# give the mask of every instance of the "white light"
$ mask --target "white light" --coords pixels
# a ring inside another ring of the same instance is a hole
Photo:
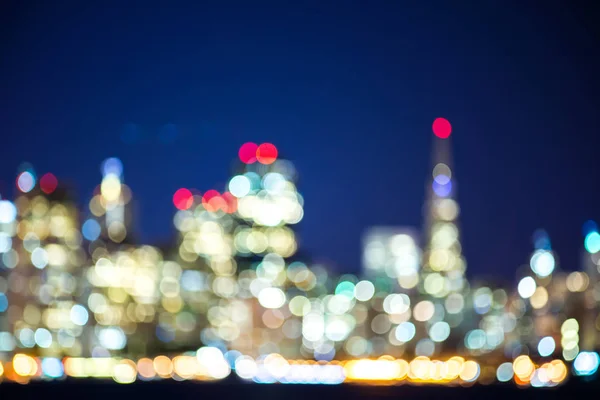
[[[202,347],[197,352],[196,357],[201,367],[206,370],[207,375],[215,379],[222,379],[228,376],[230,372],[230,367],[222,352],[217,347]]]
[[[401,314],[409,310],[410,304],[410,300],[408,296],[404,294],[390,294],[384,299],[383,306],[385,311],[389,314]]]
[[[267,173],[264,177],[262,181],[263,186],[267,192],[272,195],[276,195],[282,192],[285,188],[286,184],[286,180],[281,174],[277,173]]]
[[[238,376],[243,379],[253,379],[257,372],[257,366],[255,360],[248,356],[241,356],[236,359],[235,364],[235,371]]]
[[[370,300],[373,296],[375,292],[375,288],[373,284],[369,281],[361,281],[356,284],[354,291],[354,295],[357,300],[362,301],[366,301]]]
[[[16,218],[17,214],[17,210],[13,203],[9,201],[5,200],[0,200],[0,223],[12,223]]]
[[[396,339],[401,342],[407,342],[411,340],[415,336],[416,330],[414,325],[410,322],[404,322],[397,326],[395,333]]]
[[[36,268],[41,269],[45,268],[48,263],[48,256],[47,252],[43,249],[39,247],[35,249],[34,249],[31,254],[31,259],[32,263]]]
[[[52,336],[50,332],[46,329],[42,328],[38,328],[35,332],[34,339],[36,343],[39,347],[46,348],[50,347],[52,343]]]
[[[555,260],[553,255],[551,252],[543,250],[537,250],[532,256],[530,262],[530,266],[532,270],[536,274],[541,277],[545,277],[549,275],[554,271],[555,265]]]
[[[347,322],[341,319],[335,319],[328,322],[325,331],[325,336],[329,339],[333,341],[341,341],[345,339],[351,331],[351,327],[349,326]]]
[[[284,305],[286,300],[286,296],[282,290],[278,288],[265,288],[260,291],[258,298],[259,302],[263,307],[268,308],[275,309],[280,307]]]
[[[538,344],[538,352],[542,357],[546,357],[551,355],[555,350],[555,342],[553,338],[549,336],[542,338]]]
[[[600,358],[598,353],[592,352],[581,352],[576,356],[573,366],[574,366],[575,374],[581,376],[586,376],[594,374],[597,371],[600,364]]]
[[[247,176],[239,175],[232,178],[229,183],[229,190],[232,195],[238,198],[241,198],[245,196],[250,192],[251,188],[251,183]]]
[[[77,304],[72,307],[70,313],[70,317],[72,322],[77,325],[82,326],[86,324],[88,320],[89,316],[87,310],[82,306]]]
[[[311,312],[304,316],[302,326],[302,334],[306,340],[315,342],[322,339],[325,331],[325,325],[323,315],[315,312]]]
[[[497,368],[496,374],[498,381],[503,382],[507,382],[509,381],[513,378],[514,374],[513,365],[511,362],[506,362],[502,364]]]
[[[124,348],[126,344],[126,338],[124,332],[120,328],[116,327],[103,328],[99,333],[98,337],[100,344],[107,349],[112,350],[119,350]]]
[[[18,188],[23,192],[26,193],[30,192],[34,187],[35,185],[35,179],[32,173],[28,171],[25,171],[18,176],[17,183]]]
[[[519,295],[523,298],[527,298],[531,297],[534,293],[537,287],[535,280],[531,277],[527,276],[529,277],[522,278],[518,285],[518,291]]]
[[[443,342],[449,337],[450,333],[450,327],[448,323],[440,321],[432,325],[429,331],[429,335],[434,342]]]
[[[0,253],[5,253],[7,252],[11,249],[12,245],[12,238],[7,234],[3,232],[0,232]]]

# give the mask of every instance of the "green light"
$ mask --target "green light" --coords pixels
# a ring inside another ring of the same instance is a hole
[[[355,286],[352,282],[346,281],[341,281],[337,286],[335,292],[336,295],[341,295],[345,296],[349,298],[353,298],[354,296],[354,292]]]
[[[585,247],[588,252],[593,254],[599,252],[600,250],[600,235],[597,231],[593,231],[589,233],[588,233],[585,239],[584,243]]]

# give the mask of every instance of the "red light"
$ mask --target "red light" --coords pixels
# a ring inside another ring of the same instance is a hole
[[[50,194],[55,191],[56,188],[58,184],[57,178],[51,173],[46,173],[40,180],[40,186],[42,191],[47,194]]]
[[[272,144],[268,143],[262,143],[258,148],[256,152],[256,157],[260,163],[265,164],[272,164],[276,160],[278,155],[278,151],[276,147]]]
[[[442,139],[445,139],[449,137],[451,133],[452,129],[450,122],[447,119],[443,118],[438,118],[436,119],[435,119],[432,126],[433,132],[436,136]]]
[[[210,212],[215,212],[219,210],[222,206],[223,201],[220,196],[219,192],[215,190],[208,190],[202,198],[202,202],[205,209]]]
[[[251,164],[257,161],[257,151],[258,147],[257,144],[251,142],[247,142],[240,147],[238,155],[241,161],[246,164]]]
[[[236,210],[237,212],[237,198],[234,197],[231,193],[227,192],[225,192],[221,197],[226,202],[224,210],[225,212],[230,214],[235,212]]]
[[[177,190],[173,196],[173,202],[176,208],[180,210],[187,210],[192,206],[193,202],[193,195],[190,190],[183,188]]]

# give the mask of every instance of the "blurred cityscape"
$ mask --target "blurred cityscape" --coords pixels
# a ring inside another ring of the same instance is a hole
[[[594,222],[586,223],[579,271],[564,273],[546,232],[535,231],[531,256],[517,272],[517,287],[507,287],[496,281],[467,281],[467,264],[461,252],[459,214],[450,145],[452,126],[440,117],[433,122],[432,170],[427,182],[423,228],[371,227],[364,237],[362,276],[336,274],[299,253],[294,226],[302,220],[304,200],[296,187],[297,173],[294,164],[280,156],[274,144],[242,144],[238,162],[227,187],[200,193],[182,187],[173,195],[175,236],[172,243],[159,247],[136,243],[132,227],[134,194],[124,182],[123,164],[113,157],[101,164],[102,178],[85,210],[79,210],[61,182],[51,173],[38,176],[30,166],[18,172],[15,199],[0,198],[0,377],[16,382],[85,377],[107,378],[122,383],[153,379],[216,380],[235,374],[241,379],[262,383],[310,383],[337,384],[342,382],[456,384],[511,382],[523,386],[556,386],[575,374],[591,380],[600,365],[600,234]]]

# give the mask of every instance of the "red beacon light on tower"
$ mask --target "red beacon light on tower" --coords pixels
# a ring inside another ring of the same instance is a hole
[[[450,123],[447,119],[443,118],[436,118],[433,123],[432,128],[434,135],[441,139],[445,139],[450,136],[452,131],[452,127]]]
[[[239,150],[238,155],[240,160],[245,164],[252,164],[258,161],[259,163],[267,165],[271,164],[275,162],[278,156],[278,152],[277,147],[270,143],[264,143],[260,145],[260,146],[252,142],[247,142],[242,145]]]

